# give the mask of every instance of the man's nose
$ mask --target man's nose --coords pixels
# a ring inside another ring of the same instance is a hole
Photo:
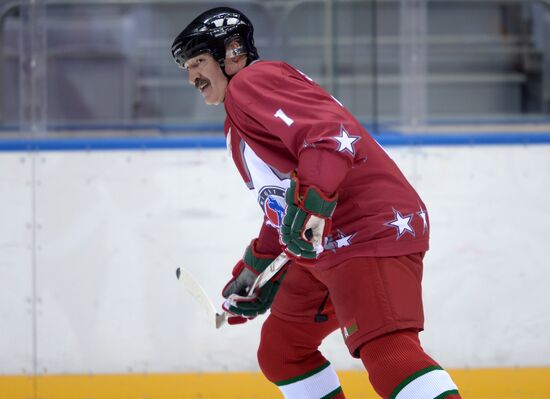
[[[188,71],[188,83],[194,86],[195,84],[195,82],[198,78],[199,77],[197,73],[193,71],[189,70],[191,71]]]

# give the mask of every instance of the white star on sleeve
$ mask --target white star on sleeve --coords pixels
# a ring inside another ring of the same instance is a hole
[[[395,219],[389,222],[385,223],[386,226],[392,227],[397,229],[397,235],[396,239],[402,238],[400,237],[407,232],[414,236],[416,235],[413,229],[410,225],[413,215],[411,214],[405,216],[401,215],[399,211],[393,209]]]
[[[339,145],[338,151],[340,152],[347,151],[353,155],[355,155],[354,143],[360,139],[360,136],[354,136],[350,135],[342,124],[341,124],[339,136],[333,137],[333,139],[337,141]]]

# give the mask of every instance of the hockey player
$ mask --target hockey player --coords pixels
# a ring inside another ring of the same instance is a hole
[[[305,75],[285,62],[260,61],[254,44],[252,23],[239,11],[225,6],[203,12],[176,37],[171,50],[176,62],[188,72],[188,82],[199,90],[207,104],[224,104],[226,112],[225,131],[228,147],[239,172],[266,215],[260,230],[232,271],[232,277],[223,289],[224,307],[230,314],[229,324],[239,324],[271,310],[263,325],[258,353],[259,365],[265,376],[279,387],[285,398],[345,398],[334,368],[318,349],[325,336],[339,328],[351,355],[363,361],[373,388],[383,398],[412,399],[456,399],[461,397],[450,376],[421,347],[418,335],[424,326],[421,287],[424,253],[428,250],[429,222],[426,206],[393,161],[344,106]],[[292,259],[283,270],[251,297],[246,297],[248,287],[282,250]]]

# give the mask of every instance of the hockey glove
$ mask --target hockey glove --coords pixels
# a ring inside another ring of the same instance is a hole
[[[292,178],[290,186],[287,190],[285,196],[287,207],[280,230],[282,243],[286,246],[285,251],[292,256],[306,260],[314,260],[323,250],[323,242],[326,235],[330,232],[331,226],[331,218],[337,203],[337,197],[336,195],[331,198],[327,197],[316,188],[312,186],[306,189],[304,195],[300,195],[300,186],[298,178],[296,176]]]
[[[226,285],[222,291],[222,295],[226,300],[221,307],[228,312],[227,320],[229,324],[238,324],[243,323],[257,316],[266,312],[270,307],[274,299],[283,278],[286,272],[284,269],[276,275],[262,287],[256,290],[254,295],[248,296],[249,290],[252,286],[258,275],[262,272],[272,263],[276,256],[263,254],[256,251],[255,246],[256,240],[253,240],[246,250],[243,259],[239,261],[233,270],[233,277]]]

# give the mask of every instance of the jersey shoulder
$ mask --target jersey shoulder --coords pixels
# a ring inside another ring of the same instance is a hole
[[[239,84],[244,81],[268,78],[278,78],[282,76],[287,68],[288,64],[280,61],[265,61],[259,60],[244,68],[235,75],[231,80],[231,84],[235,83]]]
[[[297,70],[285,62],[279,61],[257,61],[238,72],[231,80],[228,87],[228,95],[233,96],[237,93],[248,93],[252,96],[254,92],[266,92],[282,88],[289,77],[294,76],[298,77],[300,74]]]

